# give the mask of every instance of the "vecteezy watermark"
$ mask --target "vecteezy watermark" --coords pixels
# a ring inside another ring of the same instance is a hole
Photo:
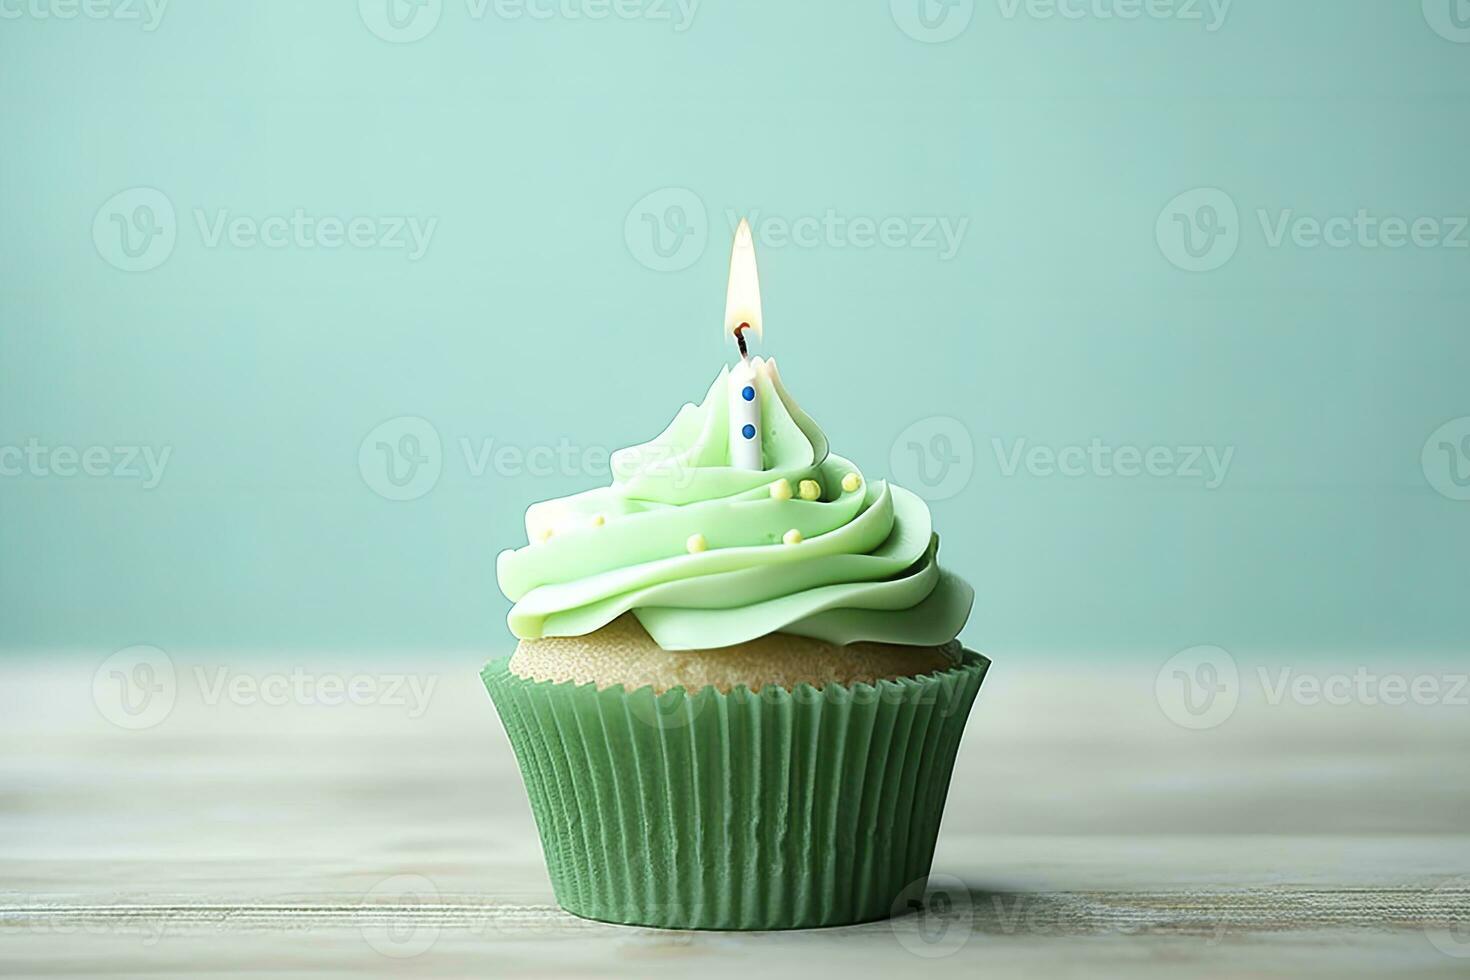
[[[468,479],[482,479],[493,476],[506,479],[567,477],[594,480],[613,478],[626,479],[638,474],[664,478],[679,488],[688,486],[694,472],[672,449],[652,446],[613,450],[606,446],[577,444],[564,437],[553,444],[522,445],[498,441],[493,437],[460,436],[455,441],[460,462]],[[379,424],[360,442],[358,457],[360,475],[371,490],[388,500],[407,501],[425,496],[437,485],[445,466],[444,443],[436,426],[419,416],[401,416]]]
[[[1459,875],[1439,883],[1429,897],[1433,905],[1445,908],[1447,912],[1436,914],[1437,909],[1431,909],[1424,926],[1426,936],[1434,947],[1447,956],[1458,959],[1470,958],[1470,875]]]
[[[968,216],[885,216],[847,215],[829,207],[820,215],[805,215],[794,217],[766,215],[757,209],[742,212],[727,209],[725,214],[733,235],[743,215],[750,223],[754,239],[764,248],[784,248],[873,249],[935,251],[940,261],[949,261],[958,254],[971,222]]]
[[[1422,10],[1424,18],[1431,28],[1440,36],[1455,43],[1470,44],[1470,0],[1422,0]]]
[[[1219,945],[1226,933],[1226,925],[1214,919],[1171,914],[1152,921],[1140,920],[1135,909],[1119,909],[1080,894],[974,891],[952,875],[937,874],[911,883],[899,895],[892,906],[889,926],[898,942],[909,952],[926,960],[947,957],[962,951],[974,933],[1005,936],[1189,935],[1206,938],[1206,945]]]
[[[1148,20],[1200,23],[1208,34],[1223,28],[1234,0],[996,0],[1002,17],[1007,20],[1013,20],[1020,16],[1042,21],[1058,19],[1069,21],[1093,20],[1106,22]]]
[[[931,416],[917,421],[905,428],[893,441],[890,452],[890,472],[895,482],[930,501],[938,501],[954,497],[967,487],[973,475],[975,460],[974,443],[968,427],[958,419],[946,416]]]
[[[1276,210],[1258,209],[1256,213],[1266,245],[1271,248],[1280,248],[1287,244],[1303,249],[1398,249],[1406,247],[1421,249],[1470,249],[1470,215],[1423,216],[1409,217],[1375,215],[1363,207],[1351,215],[1338,215],[1321,218],[1309,215],[1298,215],[1292,208]]]
[[[909,952],[921,958],[934,959],[952,956],[963,948],[975,931],[975,913],[973,897],[968,886],[958,878],[945,874],[933,874],[912,882],[899,893],[891,908],[890,927],[899,943]]]
[[[702,0],[466,0],[466,8],[471,20],[482,20],[490,13],[499,20],[512,21],[526,20],[537,21],[562,20],[575,21],[599,21],[611,19],[663,23],[669,25],[675,33],[685,33],[692,26]]]
[[[1012,21],[1022,18],[1038,21],[1067,21],[1128,22],[1142,20],[1199,23],[1207,33],[1214,33],[1224,26],[1234,0],[995,0],[996,9],[1003,20]],[[976,0],[890,0],[890,12],[895,23],[909,37],[925,43],[942,43],[956,38],[970,27],[975,15]]]
[[[162,481],[173,451],[173,446],[129,445],[93,445],[81,447],[69,445],[44,445],[37,437],[30,437],[25,444],[0,444],[0,478],[12,478],[24,476],[67,479],[79,477],[141,481],[142,490],[153,490]]]
[[[358,459],[359,471],[366,485],[380,496],[393,501],[406,501],[418,499],[431,491],[441,476],[443,465],[442,441],[437,429],[428,420],[415,416],[400,416],[381,423],[364,437],[359,447]]]
[[[1470,415],[1447,421],[1430,435],[1423,446],[1421,457],[1422,470],[1431,487],[1446,498],[1458,501],[1470,501]]]
[[[1238,209],[1230,196],[1218,188],[1197,188],[1178,195],[1165,206],[1156,220],[1156,241],[1163,255],[1176,266],[1189,272],[1207,272],[1224,266],[1234,255],[1240,244],[1240,226]]]
[[[236,214],[225,208],[208,211],[197,207],[192,213],[202,242],[206,248],[267,249],[332,250],[344,248],[359,250],[405,251],[407,260],[414,263],[424,257],[438,224],[438,218],[409,215],[356,216],[345,218],[329,215],[314,215],[299,207],[289,214],[259,215]]]
[[[434,674],[343,672],[295,667],[285,670],[245,671],[226,665],[194,665],[189,672],[181,671],[166,651],[151,645],[137,645],[117,651],[101,663],[92,677],[92,698],[99,712],[107,721],[127,730],[151,729],[163,723],[172,714],[186,681],[193,681],[201,704],[214,710],[224,705],[248,709],[266,709],[293,706],[326,708],[363,707],[399,710],[412,720],[419,720],[427,711],[440,679]]]
[[[18,20],[23,19],[71,21],[79,18],[92,21],[114,21],[128,23],[138,22],[144,32],[153,32],[159,27],[170,0],[0,0],[0,20]]]
[[[1293,666],[1258,666],[1253,675],[1243,676],[1233,656],[1218,646],[1198,646],[1179,652],[1161,667],[1155,679],[1155,699],[1167,719],[1182,727],[1195,730],[1213,729],[1227,722],[1237,708],[1247,678],[1253,680],[1263,705],[1272,708],[1287,704],[1311,708],[1322,706],[1396,707],[1406,705],[1461,708],[1470,706],[1470,672],[1412,673],[1378,670],[1361,664],[1350,670],[1302,670]]]
[[[1235,447],[1198,444],[1110,445],[1095,437],[1090,442],[1057,446],[1031,443],[1025,438],[992,437],[991,447],[999,475],[1011,479],[1024,472],[1031,477],[1159,479],[1198,481],[1208,491],[1224,485],[1234,459]],[[890,473],[896,482],[933,502],[954,496],[964,490],[974,474],[975,452],[970,430],[960,419],[934,415],[911,424],[894,440],[890,453]]]
[[[160,266],[173,252],[177,238],[177,223],[174,205],[164,193],[154,188],[135,187],[117,193],[103,203],[94,216],[92,236],[99,255],[111,265],[125,272],[144,272]]]
[[[421,875],[403,874],[384,879],[367,892],[357,910],[360,932],[367,944],[383,956],[394,959],[414,958],[427,952],[435,945],[440,933],[440,927],[432,914],[423,915],[424,907],[439,904],[440,891],[432,880]]]
[[[1351,672],[1342,671],[1323,673],[1300,672],[1291,667],[1257,668],[1257,678],[1268,706],[1277,706],[1288,701],[1301,706],[1402,705],[1470,707],[1470,673],[1417,673],[1381,672],[1360,665]]]
[[[92,695],[94,704],[105,719],[123,729],[138,730],[152,728],[166,719],[173,710],[178,695],[178,680],[173,661],[165,651],[151,645],[137,645],[116,651],[100,664],[92,677]]]
[[[1158,479],[1199,480],[1207,490],[1218,489],[1226,480],[1235,452],[1235,446],[1189,445],[1111,446],[1094,437],[1087,445],[1076,444],[1061,446],[1029,445],[1026,439],[1018,438],[1009,448],[1003,438],[992,438],[992,448],[1001,475],[1010,479],[1023,470],[1032,477],[1085,477],[1133,479],[1143,477]]]
[[[360,18],[369,31],[383,40],[394,43],[410,43],[424,38],[437,27],[443,12],[443,0],[357,0]]]
[[[53,907],[54,895],[34,895],[35,905],[22,913],[9,912],[6,916],[7,929],[12,932],[22,930],[29,934],[65,943],[77,936],[98,937],[116,937],[125,941],[134,940],[145,949],[156,948],[167,939],[185,935],[188,928],[168,906],[139,905],[137,893],[109,896],[108,905],[129,907],[126,917],[103,916],[93,917],[82,910]]]
[[[1236,709],[1240,694],[1239,670],[1235,660],[1226,650],[1217,646],[1201,645],[1181,651],[1165,662],[1156,675],[1155,686],[1156,703],[1167,718],[1181,727],[1194,730],[1214,728],[1227,721]]]
[[[965,216],[913,215],[868,215],[829,208],[820,213],[793,216],[767,214],[758,209],[740,210],[726,208],[723,212],[733,235],[742,217],[750,222],[754,239],[762,248],[847,249],[872,249],[933,251],[941,262],[953,259],[961,249],[972,219]],[[709,211],[701,196],[685,187],[665,187],[644,195],[629,209],[624,222],[624,241],[631,255],[646,268],[659,272],[679,272],[694,265],[704,254],[709,241]]]
[[[281,707],[289,705],[320,707],[348,706],[402,708],[409,719],[418,720],[426,712],[439,679],[437,675],[390,673],[344,673],[308,671],[298,666],[287,671],[256,673],[238,671],[222,664],[210,668],[196,664],[193,673],[205,705],[212,708],[226,702],[237,707]]]
[[[509,443],[499,443],[489,436],[478,440],[461,436],[458,443],[467,473],[472,477],[479,478],[491,474],[504,478],[534,477],[543,478],[558,476],[601,478],[613,474],[613,451],[604,446],[581,446],[564,437],[555,445],[548,444],[525,446]]]
[[[684,33],[691,28],[701,0],[463,0],[464,15],[471,23],[493,18],[503,22],[584,21],[643,21],[670,25],[675,33]],[[381,39],[394,43],[409,43],[426,37],[440,24],[444,9],[444,0],[358,0],[359,15],[367,29]]]
[[[440,219],[408,214],[357,215],[345,217],[327,214],[315,214],[301,207],[279,214],[242,214],[227,208],[192,208],[192,222],[201,247],[212,250],[341,250],[404,252],[408,261],[417,262],[426,254]],[[108,199],[98,210],[93,221],[92,236],[99,255],[112,266],[127,272],[144,272],[161,266],[173,253],[181,230],[172,200],[156,188],[138,187],[125,190]]]
[[[952,40],[967,30],[973,19],[975,11],[975,0],[890,0],[890,12],[895,23],[907,36],[924,43],[937,44]]]
[[[707,210],[702,199],[694,191],[680,187],[668,187],[653,191],[638,200],[626,214],[624,226],[624,239],[629,252],[643,266],[657,272],[676,272],[689,268],[703,256],[708,242],[709,227]]]
[[[707,687],[695,694],[689,694],[681,686],[657,693],[647,684],[627,694],[627,711],[630,718],[642,725],[665,731],[694,726],[709,710],[746,712],[761,706],[806,706],[814,710],[825,702],[823,690],[800,684],[790,691],[776,684],[768,684],[755,691],[745,687],[738,687],[724,696]],[[932,706],[937,717],[947,718],[969,707],[953,692],[936,684],[916,694],[891,687],[863,687],[854,691],[850,702],[855,705],[883,704]],[[661,658],[656,651],[637,655],[628,666],[627,675],[646,677],[656,673]]]
[[[1383,215],[1361,207],[1353,212],[1323,216],[1300,214],[1293,208],[1255,209],[1263,246],[1270,249],[1295,248],[1303,250],[1329,249],[1333,250],[1394,251],[1406,248],[1423,249],[1470,250],[1470,215]],[[1180,269],[1192,272],[1214,271],[1229,262],[1242,243],[1244,231],[1236,201],[1219,188],[1198,188],[1179,195],[1167,204],[1156,221],[1156,241],[1165,258]]]

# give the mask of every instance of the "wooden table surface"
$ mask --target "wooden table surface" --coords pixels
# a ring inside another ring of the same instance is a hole
[[[676,933],[583,922],[556,909],[511,751],[476,675],[482,656],[345,659],[173,653],[151,677],[86,654],[0,659],[0,974],[11,975],[403,974],[429,976],[718,976],[915,973],[927,976],[1470,976],[1470,714],[1445,664],[1393,669],[1445,680],[1435,704],[1311,703],[1311,698],[1274,699],[1275,678],[1242,665],[1236,710],[1215,727],[1190,731],[1167,718],[1155,689],[1162,659],[1125,664],[997,661],[977,702],[955,774],[925,914],[850,928],[766,934]],[[118,677],[153,684],[155,701],[119,707],[130,690]],[[1306,662],[1294,671],[1324,677],[1334,668]]]

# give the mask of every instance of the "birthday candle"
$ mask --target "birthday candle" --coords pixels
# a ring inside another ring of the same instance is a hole
[[[756,370],[749,358],[742,358],[731,371],[729,377],[729,433],[731,452],[731,466],[751,470],[763,470],[761,424],[761,401],[756,385]]]
[[[736,340],[741,359],[730,372],[728,388],[730,462],[733,467],[751,470],[763,470],[761,430],[761,399],[756,381],[758,364],[749,357],[746,334],[751,332],[758,338],[764,336],[760,291],[752,234],[748,222],[742,219],[736,232],[729,274],[724,328],[727,334]]]

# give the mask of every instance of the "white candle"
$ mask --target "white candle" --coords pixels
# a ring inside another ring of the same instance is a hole
[[[762,470],[761,402],[756,383],[756,369],[748,358],[742,358],[730,372],[728,392],[729,406],[729,433],[731,465],[737,468],[751,470]]]
[[[730,372],[728,388],[730,462],[733,467],[750,470],[763,470],[761,432],[761,399],[756,381],[757,365],[750,360],[747,349],[748,334],[763,337],[763,323],[759,282],[751,228],[743,218],[735,234],[728,284],[724,328],[728,336],[736,340],[740,351],[740,360]]]

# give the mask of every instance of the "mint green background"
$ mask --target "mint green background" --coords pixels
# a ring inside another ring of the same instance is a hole
[[[1254,212],[1458,216],[1470,211],[1470,47],[1435,34],[1415,0],[1237,0],[1218,32],[1191,21],[1006,18],[993,0],[948,44],[922,44],[899,30],[885,0],[704,0],[688,32],[662,22],[470,19],[463,0],[446,0],[438,28],[417,43],[389,44],[369,32],[352,1],[172,4],[155,32],[115,21],[0,19],[0,444],[172,446],[163,484],[145,492],[134,479],[0,477],[0,643],[9,648],[504,649],[509,641],[492,571],[495,551],[517,542],[525,505],[597,482],[589,475],[472,477],[457,440],[616,447],[653,435],[684,400],[697,398],[729,354],[719,335],[731,209],[772,215],[955,216],[972,222],[953,261],[916,249],[762,247],[768,351],[841,453],[883,477],[898,433],[929,415],[961,418],[975,441],[974,477],[960,495],[933,504],[945,560],[978,587],[966,641],[994,656],[1125,651],[1159,658],[1201,642],[1250,651],[1309,650],[1343,658],[1463,649],[1470,505],[1436,493],[1419,462],[1426,437],[1445,421],[1470,414],[1470,250],[1267,247]],[[438,216],[429,253],[203,247],[191,209],[268,215],[302,207],[314,214]],[[1111,444],[1235,446],[1229,480],[1213,492],[1190,480],[1002,477],[990,441],[1083,445],[1096,435]],[[178,247],[159,269],[125,274],[104,262],[91,238],[92,220],[108,197],[134,185],[162,189],[179,210]],[[403,414],[428,418],[444,439],[443,477],[425,497],[394,503],[373,493],[358,470],[358,445],[378,423]],[[1154,221],[1177,193],[1219,186],[1240,206],[1243,236],[1235,258],[1213,273],[1184,273],[1160,253]],[[624,218],[644,194],[669,186],[693,189],[709,210],[709,246],[689,269],[661,274],[641,265],[624,240]]]

